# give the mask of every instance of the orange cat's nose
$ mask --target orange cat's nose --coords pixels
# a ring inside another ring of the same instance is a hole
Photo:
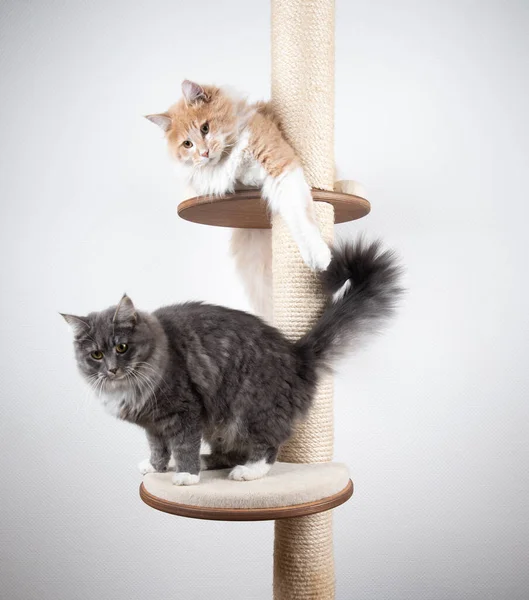
[[[209,157],[209,150],[207,150],[203,152],[201,154],[202,157]]]

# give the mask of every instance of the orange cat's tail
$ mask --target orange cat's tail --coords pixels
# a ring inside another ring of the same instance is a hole
[[[271,229],[235,229],[232,234],[231,243],[231,253],[235,261],[236,268],[252,306],[256,313],[270,323],[272,322],[272,262]]]

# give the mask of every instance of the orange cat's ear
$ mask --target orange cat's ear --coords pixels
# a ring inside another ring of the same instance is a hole
[[[146,115],[145,118],[159,126],[165,133],[170,129],[171,125],[171,117],[166,113],[162,113],[160,114],[156,114]]]
[[[205,91],[200,85],[185,79],[182,83],[182,92],[187,105],[192,104],[198,101],[207,101],[209,100],[208,96]]]

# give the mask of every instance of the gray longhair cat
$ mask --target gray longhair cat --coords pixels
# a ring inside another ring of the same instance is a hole
[[[173,481],[178,486],[198,483],[201,469],[230,468],[229,478],[241,481],[253,480],[264,476],[275,461],[280,447],[292,435],[294,424],[305,416],[311,405],[320,373],[331,365],[365,330],[371,330],[390,316],[401,291],[399,284],[400,269],[392,253],[381,249],[379,243],[367,245],[359,242],[334,250],[329,268],[320,275],[328,300],[322,316],[302,338],[295,342],[288,341],[281,332],[258,317],[238,310],[195,302],[163,307],[151,313],[137,311],[126,294],[117,306],[82,317],[63,315],[74,331],[77,364],[82,374],[98,393],[105,407],[118,418],[137,424],[145,429],[151,452],[151,459],[139,464],[142,472],[166,472],[172,452],[176,465]],[[211,444],[212,454],[200,457],[201,438]]]

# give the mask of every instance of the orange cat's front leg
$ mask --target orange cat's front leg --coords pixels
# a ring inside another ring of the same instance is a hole
[[[302,167],[292,147],[287,143],[277,125],[270,117],[258,112],[249,123],[250,130],[249,149],[256,161],[260,163],[266,173],[263,185],[263,196],[267,201],[273,213],[281,215],[299,248],[302,258],[309,268],[315,271],[325,270],[331,261],[331,252],[321,235],[315,219],[311,191],[305,179]]]

